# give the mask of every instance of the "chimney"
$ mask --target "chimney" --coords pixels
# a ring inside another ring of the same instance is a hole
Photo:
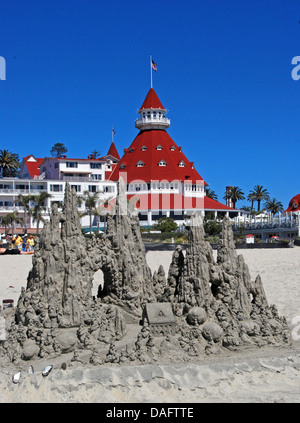
[[[229,207],[233,208],[233,203],[231,198],[227,198],[226,201],[226,205]],[[226,186],[226,193],[228,193],[233,187],[231,186]]]

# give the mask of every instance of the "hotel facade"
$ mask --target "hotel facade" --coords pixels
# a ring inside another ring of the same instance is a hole
[[[127,201],[135,205],[142,226],[150,226],[162,217],[171,217],[180,225],[184,224],[185,219],[195,211],[203,216],[209,212],[215,217],[225,214],[230,217],[237,216],[241,212],[208,197],[205,189],[208,185],[195,168],[194,162],[190,162],[183,152],[183,148],[175,143],[166,130],[170,125],[170,120],[166,116],[166,110],[152,87],[138,112],[140,116],[135,122],[135,127],[140,131],[129,147],[124,150],[124,154],[121,159],[113,141],[106,156],[95,158],[92,154],[87,158],[68,158],[67,156],[38,158],[32,155],[25,157],[21,165],[20,178],[0,178],[0,218],[14,211],[18,212],[18,216],[24,219],[24,208],[18,199],[18,195],[37,195],[45,191],[52,196],[46,200],[45,209],[42,215],[45,220],[49,220],[52,204],[56,203],[60,209],[63,201],[66,181],[76,191],[79,198],[83,198],[85,191],[98,194],[98,208],[103,211],[103,205],[109,202],[113,203],[118,191],[117,185],[120,178],[125,182]],[[79,201],[78,206],[79,212],[82,216],[81,225],[86,229],[89,225],[89,219],[84,201]],[[35,230],[36,224],[32,219],[25,223],[30,232]],[[94,228],[98,221],[95,216],[93,223]],[[108,207],[107,212],[111,213],[112,207]],[[0,220],[0,231],[4,231]]]

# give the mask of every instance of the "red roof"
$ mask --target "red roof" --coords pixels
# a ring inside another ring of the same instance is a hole
[[[43,160],[43,158],[35,158],[36,161],[27,161],[28,158],[33,156],[28,156],[24,158],[25,163],[31,178],[32,178],[35,176],[39,176],[40,174],[40,166]]]
[[[152,88],[151,87],[145,99],[143,104],[140,109],[140,110],[153,108],[154,109],[161,109],[166,110],[163,106],[158,97],[154,89]]]
[[[216,209],[221,210],[225,210],[230,211],[235,210],[232,208],[227,206],[227,205],[220,203],[217,201],[206,196],[204,198],[204,207],[205,209],[209,209],[216,210]]]
[[[120,172],[126,173],[127,183],[137,180],[146,182],[155,181],[189,181],[194,183],[202,181],[207,185],[192,164],[187,158],[165,130],[154,129],[152,130],[146,130],[139,133],[125,153],[113,172],[110,179],[114,181],[118,181]],[[165,160],[167,166],[159,166],[158,163]],[[182,161],[186,165],[182,167],[178,164]],[[139,161],[142,166],[136,166]]]
[[[120,157],[116,147],[114,143],[115,142],[112,142],[107,154],[108,157],[110,155],[118,159],[120,159]]]
[[[286,211],[284,212],[292,212],[299,211],[300,209],[300,194],[299,194],[295,196],[290,200],[289,205]]]

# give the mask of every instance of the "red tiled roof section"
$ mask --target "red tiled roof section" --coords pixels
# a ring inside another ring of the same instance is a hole
[[[203,179],[192,165],[192,164],[186,157],[182,151],[174,142],[167,132],[164,130],[153,129],[140,132],[125,153],[113,172],[110,179],[114,181],[118,181],[120,172],[127,172],[127,184],[135,180],[140,180],[145,182],[156,181],[189,181],[195,183],[198,181],[203,181]],[[158,163],[162,160],[166,162],[166,166],[159,166]],[[183,160],[185,164],[184,168],[177,165]],[[140,167],[136,165],[140,160],[145,165]],[[161,146],[161,149],[157,149],[157,146]],[[205,181],[203,185],[208,185]],[[126,166],[123,169],[122,164]]]
[[[115,142],[112,142],[107,154],[108,155],[110,155],[118,159],[120,159],[120,157],[116,147],[114,143]]]
[[[159,99],[154,89],[152,88],[151,87],[145,99],[143,104],[140,109],[140,110],[147,109],[152,109],[150,108],[157,109],[161,109],[166,110]]]
[[[204,198],[204,209],[208,210],[210,209],[214,210],[218,209],[231,211],[229,210],[235,210],[232,208],[227,206],[227,205],[220,203],[217,201],[206,196]]]
[[[30,161],[26,161],[26,166],[27,168],[31,178],[32,178],[35,176],[39,176],[40,174],[40,166],[43,160],[43,158],[36,158],[36,162]]]
[[[295,196],[290,200],[288,208],[283,212],[292,212],[299,211],[300,209],[300,194],[299,194]]]

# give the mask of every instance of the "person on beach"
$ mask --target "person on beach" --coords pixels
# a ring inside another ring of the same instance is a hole
[[[0,248],[0,255],[13,255],[26,254],[24,255],[34,254],[34,251],[23,251],[20,249],[12,249]]]
[[[22,243],[23,241],[20,235],[16,235],[18,236],[16,237],[14,242],[15,246],[16,249],[21,250],[22,246]]]
[[[33,251],[34,249],[34,236],[32,235],[31,234],[27,240],[27,251]]]

